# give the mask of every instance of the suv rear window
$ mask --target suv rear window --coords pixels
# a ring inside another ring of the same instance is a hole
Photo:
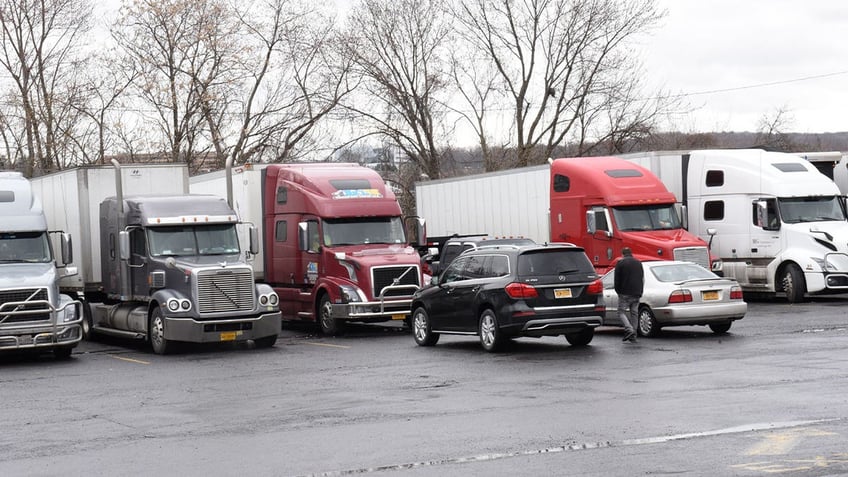
[[[586,273],[593,273],[595,270],[583,251],[579,249],[573,250],[552,249],[550,250],[539,250],[527,252],[519,255],[518,260],[518,276],[531,276],[557,275],[577,272]]]

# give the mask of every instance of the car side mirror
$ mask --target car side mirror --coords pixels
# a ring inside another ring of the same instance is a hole
[[[437,275],[433,276],[432,276],[430,280],[430,285],[434,286],[438,286],[439,284],[439,276]]]

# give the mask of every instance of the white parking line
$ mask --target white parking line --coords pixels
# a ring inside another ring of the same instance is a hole
[[[628,439],[620,441],[607,441],[565,445],[541,449],[527,450],[521,450],[512,452],[484,454],[480,455],[450,458],[356,469],[351,469],[313,474],[308,474],[303,477],[329,477],[410,469],[430,466],[476,462],[491,461],[514,457],[559,453],[563,452],[624,446],[652,444],[668,442],[672,441],[767,430],[783,429],[839,421],[839,418],[816,420],[750,424],[711,431],[634,439]]]
[[[113,358],[120,360],[138,364],[148,365],[152,364],[150,362],[128,358],[112,355],[108,355]]]

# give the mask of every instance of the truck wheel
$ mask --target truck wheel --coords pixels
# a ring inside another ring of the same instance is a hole
[[[732,322],[727,322],[723,323],[713,323],[708,325],[711,330],[716,334],[723,334],[727,333],[730,328],[731,328]]]
[[[489,352],[495,352],[499,350],[505,340],[503,339],[496,315],[491,309],[485,309],[480,316],[479,327],[479,332],[481,344],[484,349]]]
[[[649,307],[645,306],[639,307],[638,326],[637,332],[642,336],[651,337],[656,336],[660,333],[661,327]]]
[[[93,321],[91,308],[87,300],[80,300],[82,311],[83,319],[81,324],[82,332],[82,339],[89,341],[93,341]]]
[[[429,315],[423,307],[417,307],[412,314],[414,341],[420,346],[433,346],[438,342],[440,335],[432,332],[431,324],[429,319]]]
[[[784,268],[781,276],[780,283],[783,291],[786,295],[787,300],[791,303],[798,303],[803,301],[806,290],[805,278],[800,268],[795,263],[790,263]]]
[[[61,346],[53,348],[53,352],[54,356],[57,360],[66,360],[70,358],[72,353],[73,347],[71,346]]]
[[[342,324],[339,320],[332,318],[332,305],[328,296],[324,293],[319,303],[319,325],[323,334],[329,336],[336,336],[340,334],[342,330]]]
[[[576,347],[585,346],[589,344],[593,340],[594,332],[594,328],[589,327],[579,332],[573,333],[568,333],[564,335],[569,344]]]
[[[148,333],[149,335],[149,341],[155,354],[163,355],[168,354],[174,349],[174,344],[169,340],[164,337],[164,319],[160,309],[157,305],[153,310],[151,314]]]
[[[254,343],[257,348],[269,348],[273,346],[276,342],[278,338],[278,335],[273,335],[260,338],[254,340]]]

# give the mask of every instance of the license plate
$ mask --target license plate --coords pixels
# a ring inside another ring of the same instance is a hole
[[[554,292],[554,297],[557,299],[567,298],[571,298],[572,296],[572,292],[570,288],[567,288],[563,289],[555,289]]]
[[[236,330],[231,332],[221,332],[220,335],[220,341],[232,341],[236,340],[237,334]]]
[[[406,317],[406,315],[402,314],[393,314],[391,318],[393,319],[391,320],[404,320]]]
[[[719,292],[717,291],[703,291],[702,294],[702,298],[704,301],[719,300]]]

